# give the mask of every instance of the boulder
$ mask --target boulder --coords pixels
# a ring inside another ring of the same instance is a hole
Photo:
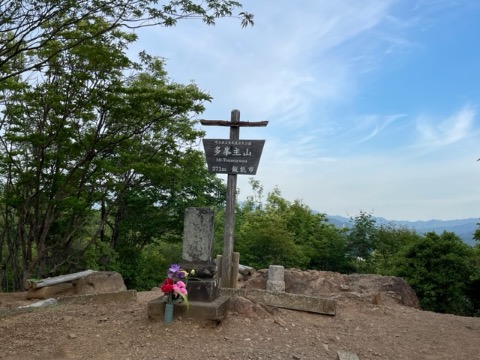
[[[241,296],[233,296],[230,301],[230,306],[229,310],[245,316],[252,318],[256,318],[260,317],[263,318],[268,317],[269,314],[265,308],[265,307],[260,304],[245,297]]]
[[[27,299],[45,299],[54,297],[56,298],[68,296],[98,294],[120,292],[127,290],[122,275],[116,272],[100,272],[94,272],[83,277],[82,278],[34,289],[35,288],[29,288],[27,294]]]
[[[83,278],[73,281],[74,291],[75,295],[81,295],[94,294],[115,292],[126,291],[127,289],[124,283],[123,277],[117,272],[108,272],[105,271],[101,272],[96,272],[89,275]]]

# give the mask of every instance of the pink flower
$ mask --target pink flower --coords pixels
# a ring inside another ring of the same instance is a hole
[[[185,288],[186,286],[184,282],[182,281],[177,281],[176,284],[177,285],[181,288]]]
[[[185,287],[182,287],[177,285],[178,283],[174,285],[173,286],[173,291],[176,293],[181,293],[185,295],[187,294],[187,291]]]

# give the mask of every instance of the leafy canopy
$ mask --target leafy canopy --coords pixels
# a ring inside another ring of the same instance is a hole
[[[149,26],[174,26],[180,19],[200,19],[209,25],[215,24],[216,19],[224,17],[234,17],[239,18],[243,27],[253,24],[253,15],[242,11],[234,15],[242,6],[240,2],[227,0],[212,0],[204,1],[182,0],[173,0],[165,2],[154,0],[12,0],[0,0],[0,84],[8,79],[29,71],[37,70],[47,65],[50,60],[59,54],[74,48],[87,41],[94,39],[121,28],[131,29]],[[64,33],[71,28],[78,28],[81,24],[91,27],[91,31],[73,36],[69,42],[58,44],[55,48],[48,45],[52,42],[56,42],[60,34]],[[49,46],[49,51],[43,59],[32,59],[28,54]],[[95,19],[105,19],[105,26],[97,27]]]

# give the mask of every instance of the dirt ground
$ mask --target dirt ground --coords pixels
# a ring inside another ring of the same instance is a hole
[[[158,291],[137,292],[137,300],[125,303],[59,305],[26,312],[13,311],[17,306],[28,304],[24,294],[0,294],[0,359],[22,360],[77,359],[149,359],[326,359],[338,359],[338,350],[354,353],[361,359],[480,359],[480,319],[432,313],[399,304],[386,298],[382,302],[366,301],[354,296],[337,297],[337,315],[329,316],[284,309],[263,307],[264,311],[241,314],[232,310],[220,324],[199,323],[178,319],[169,325],[149,320],[147,314],[147,302],[160,296]]]

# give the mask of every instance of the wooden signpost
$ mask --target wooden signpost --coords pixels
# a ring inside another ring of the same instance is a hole
[[[252,122],[240,121],[240,110],[231,110],[231,121],[219,120],[200,120],[201,124],[207,126],[226,126],[230,127],[230,139],[204,139],[203,141],[209,172],[228,174],[227,185],[224,239],[224,245],[222,259],[221,286],[230,288],[234,282],[232,276],[232,260],[234,244],[235,204],[237,175],[255,175],[263,148],[265,140],[240,140],[240,127],[264,127],[268,125],[268,121]]]

